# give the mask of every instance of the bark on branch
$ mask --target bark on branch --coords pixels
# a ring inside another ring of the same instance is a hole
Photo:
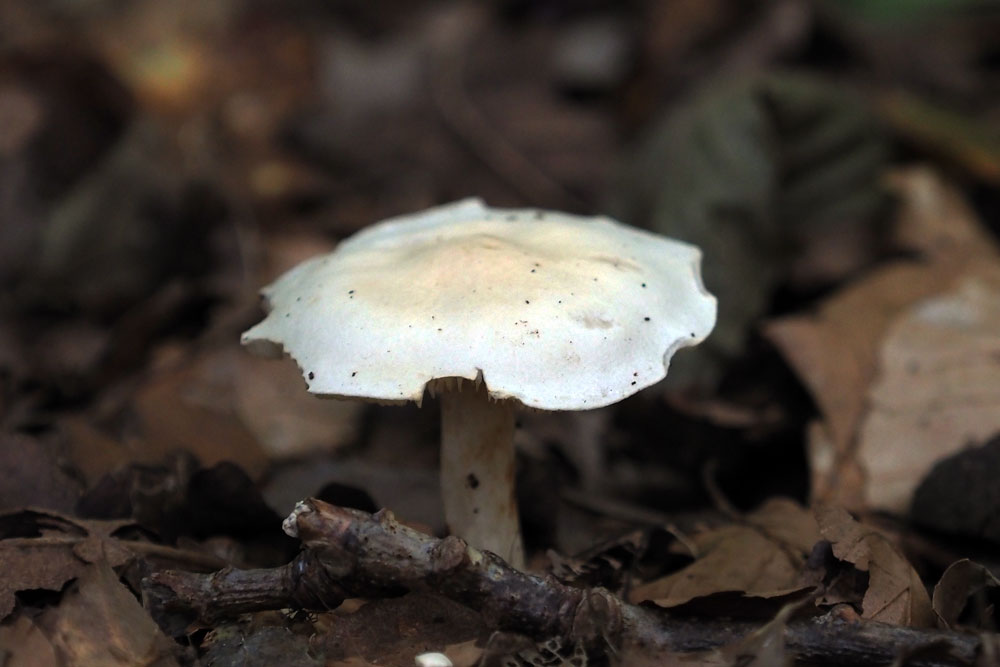
[[[605,590],[572,588],[550,577],[527,574],[512,568],[492,553],[475,550],[456,537],[436,539],[403,526],[386,510],[371,515],[313,500],[302,502],[285,523],[286,531],[299,537],[307,548],[287,566],[266,570],[225,570],[209,575],[173,571],[154,574],[144,582],[144,596],[155,617],[171,632],[179,633],[193,621],[211,625],[221,619],[249,611],[290,607],[314,610],[332,609],[348,598],[373,598],[399,595],[409,591],[427,591],[448,597],[480,612],[489,628],[520,633],[539,640],[556,636],[597,650],[608,648],[620,655],[641,656],[652,664],[668,655],[708,650],[735,643],[759,629],[760,624],[722,619],[676,617],[661,609],[628,604]],[[917,666],[974,665],[983,647],[979,637],[950,632],[900,627],[848,618],[841,614],[831,613],[817,618],[790,622],[784,632],[786,645],[795,658],[808,664],[853,666],[890,664],[901,655],[912,656],[902,664]]]

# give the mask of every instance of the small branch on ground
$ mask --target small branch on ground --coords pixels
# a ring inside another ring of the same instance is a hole
[[[143,584],[146,603],[160,623],[179,633],[192,622],[211,625],[221,619],[250,611],[283,608],[326,610],[338,606],[344,599],[389,597],[422,590],[450,598],[480,612],[489,628],[523,634],[538,640],[554,637],[630,657],[630,662],[718,648],[739,642],[761,627],[757,623],[715,618],[679,618],[661,609],[628,604],[605,590],[572,588],[550,577],[527,574],[512,568],[492,553],[475,550],[456,537],[437,539],[403,526],[386,510],[371,514],[311,500],[302,503],[285,522],[286,531],[299,536],[306,548],[292,563],[276,569],[243,571],[228,569],[209,575],[167,571],[152,575]],[[900,655],[912,656],[905,663],[914,666],[974,665],[981,649],[981,638],[952,632],[901,627],[866,621],[833,611],[823,616],[789,622],[784,634],[788,650],[796,659],[812,664],[852,666],[889,664]]]

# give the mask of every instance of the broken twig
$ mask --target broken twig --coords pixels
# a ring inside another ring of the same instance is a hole
[[[350,597],[374,598],[400,595],[408,591],[427,591],[450,598],[480,612],[488,627],[542,639],[554,637],[641,660],[657,660],[669,655],[710,650],[739,642],[761,627],[757,623],[716,618],[681,618],[658,608],[628,604],[605,590],[572,588],[550,577],[527,574],[512,568],[492,553],[478,551],[456,537],[436,539],[401,525],[387,510],[372,514],[309,500],[300,504],[285,523],[286,533],[299,536],[306,548],[291,564],[268,570],[223,570],[209,576],[175,571],[154,574],[144,582],[145,599],[157,619],[177,634],[194,621],[209,625],[220,619],[249,611],[290,607],[317,610],[331,609]],[[973,665],[982,646],[979,638],[958,633],[902,627],[866,621],[833,610],[824,616],[789,622],[784,634],[788,652],[808,664],[871,665],[891,663],[898,655],[911,655],[908,665]]]

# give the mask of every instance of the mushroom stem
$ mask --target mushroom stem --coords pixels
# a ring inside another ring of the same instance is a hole
[[[441,479],[445,516],[450,531],[480,549],[494,552],[516,568],[524,568],[524,557],[515,492],[514,408],[510,401],[491,401],[485,386],[465,381],[459,383],[457,388],[447,388],[440,395],[442,422]]]

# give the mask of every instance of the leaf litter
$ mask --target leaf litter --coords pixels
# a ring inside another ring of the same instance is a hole
[[[50,6],[0,7],[0,35],[17,47],[0,55],[0,207],[0,563],[0,662],[7,664],[409,664],[419,651],[442,650],[458,665],[606,664],[580,647],[499,634],[466,606],[424,594],[348,601],[335,611],[257,611],[195,630],[180,643],[167,639],[136,596],[144,576],[167,569],[192,572],[277,566],[294,556],[297,544],[279,532],[281,513],[308,492],[369,509],[381,504],[441,535],[446,531],[435,492],[434,430],[418,417],[312,399],[293,365],[259,363],[237,349],[237,335],[255,316],[256,287],[370,221],[475,192],[498,204],[596,209],[627,136],[660,135],[632,155],[637,194],[611,186],[610,206],[628,218],[706,247],[706,280],[722,297],[724,325],[711,345],[678,360],[672,385],[590,419],[527,418],[522,421],[521,499],[538,570],[581,587],[601,586],[682,619],[753,618],[758,629],[708,652],[627,656],[628,664],[781,664],[796,659],[788,640],[804,620],[828,613],[920,628],[932,626],[995,632],[996,566],[962,559],[945,571],[865,523],[871,511],[891,511],[961,554],[967,539],[995,540],[988,468],[997,432],[1000,280],[996,236],[996,152],[984,113],[939,113],[911,93],[868,96],[866,74],[844,70],[836,85],[812,67],[826,40],[874,62],[884,83],[897,67],[910,88],[955,92],[974,79],[987,91],[996,22],[986,11],[946,32],[982,60],[962,62],[950,51],[932,68],[904,66],[885,46],[920,38],[849,28],[817,9],[736,10],[721,3],[673,3],[670,9],[629,6],[565,16],[522,3],[494,9],[302,9],[301,17],[226,0],[211,7],[141,2],[122,12]],[[811,396],[819,413],[805,432],[805,401],[750,369],[782,366],[760,339],[761,331]],[[698,471],[735,454],[734,473],[720,482],[737,507],[711,510]],[[809,498],[785,499],[762,483],[802,473],[792,463],[805,448],[811,477]],[[887,171],[899,144],[948,161],[948,177],[929,165]],[[745,75],[746,58],[762,67],[797,62],[811,72]],[[591,34],[596,80],[570,67]],[[69,23],[81,36],[69,57],[52,51]],[[947,659],[914,650],[893,660]],[[984,634],[980,662],[1000,648]],[[463,60],[453,70],[441,53]]]
[[[824,301],[815,315],[796,315],[770,322],[765,330],[811,390],[823,418],[811,426],[808,445],[813,481],[813,499],[822,502],[839,502],[854,508],[872,507],[899,511],[908,505],[913,489],[932,463],[1000,427],[990,418],[990,397],[999,385],[989,370],[995,338],[993,287],[997,274],[997,249],[957,193],[927,171],[913,170],[896,177],[902,200],[898,237],[911,249],[924,253],[923,259],[899,261],[880,269]],[[954,399],[956,410],[972,410],[971,414],[948,414],[946,402]],[[966,400],[951,398],[958,391],[975,393]],[[893,489],[892,477],[907,481]],[[945,316],[965,312],[964,320]]]

